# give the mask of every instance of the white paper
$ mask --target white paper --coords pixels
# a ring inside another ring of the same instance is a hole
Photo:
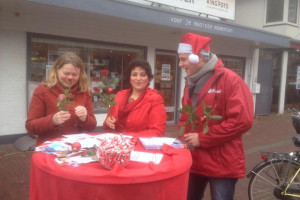
[[[151,145],[161,145],[166,144],[171,145],[176,139],[177,138],[163,137],[156,137],[146,138],[140,137],[139,139],[144,143],[142,144]]]
[[[158,164],[160,163],[162,158],[163,158],[163,154],[159,153],[139,152],[141,151],[133,151],[131,152],[130,161],[133,161],[147,163],[152,162],[156,164]]]
[[[145,149],[150,150],[160,150],[164,144],[172,145],[176,139],[177,138],[163,137],[153,137],[149,138],[141,137],[139,138],[141,142],[145,148]]]
[[[79,134],[74,134],[62,135],[67,138],[80,139],[88,138],[92,138],[93,136],[83,133]]]

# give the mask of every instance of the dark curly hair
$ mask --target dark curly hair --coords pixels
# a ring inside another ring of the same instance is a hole
[[[145,70],[146,73],[149,79],[150,82],[153,78],[153,76],[150,64],[146,61],[145,60],[135,59],[136,60],[132,60],[129,64],[125,79],[128,84],[130,82],[130,78],[132,70],[137,67],[140,67]]]

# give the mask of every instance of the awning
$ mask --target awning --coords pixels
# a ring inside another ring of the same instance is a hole
[[[290,48],[296,49],[300,50],[300,40],[291,40],[290,43]]]
[[[204,19],[199,17],[169,10],[139,4],[130,2],[109,0],[33,0],[26,0],[28,1],[62,7],[78,10],[94,13],[126,19],[130,20],[178,28],[186,30],[204,32],[222,36],[248,40],[260,43],[274,45],[285,48],[290,48],[290,38],[288,37],[268,32],[239,25],[226,23],[208,19]]]

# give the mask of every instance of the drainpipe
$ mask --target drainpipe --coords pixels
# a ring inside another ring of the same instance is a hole
[[[252,59],[251,74],[250,85],[251,91],[253,95],[254,110],[254,114],[255,114],[256,102],[256,94],[260,92],[256,90],[257,84],[260,84],[258,83],[257,82],[258,69],[259,57],[259,53],[260,49],[259,48],[255,48],[253,51]]]
[[[287,74],[288,58],[288,51],[283,51],[282,56],[281,70],[280,85],[279,95],[278,114],[284,114],[285,99],[286,81]]]

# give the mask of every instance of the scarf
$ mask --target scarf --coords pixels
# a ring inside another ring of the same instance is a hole
[[[139,97],[135,100],[131,102],[128,102],[129,97],[132,92],[132,88],[131,90],[129,90],[122,102],[121,102],[119,106],[118,119],[118,124],[120,127],[118,128],[124,129],[126,128],[126,124],[128,116],[131,110],[140,102],[141,102],[144,97],[146,93],[147,89],[145,89],[143,93],[141,93]]]
[[[205,84],[214,73],[214,71],[215,65],[218,60],[217,56],[214,54],[212,54],[212,56],[210,60],[204,65],[202,69],[201,69],[197,72],[196,73],[186,77],[185,77],[187,85],[188,83],[188,88],[189,96],[192,100],[192,106],[194,106],[197,104],[197,100],[200,93]]]

